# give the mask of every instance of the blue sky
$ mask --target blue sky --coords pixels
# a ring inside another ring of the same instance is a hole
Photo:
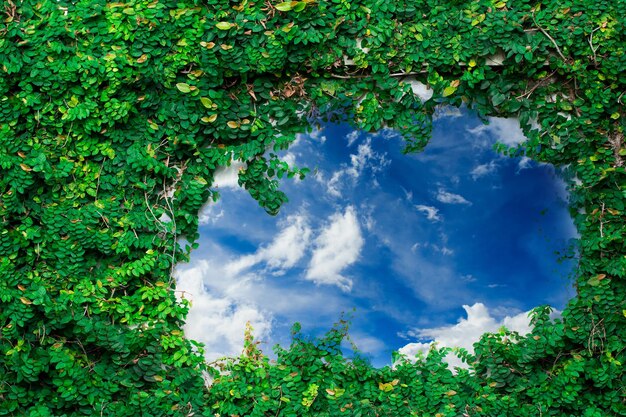
[[[200,214],[200,247],[192,253],[191,262],[177,267],[178,287],[193,304],[185,329],[187,336],[205,342],[208,359],[241,353],[244,323],[251,321],[264,350],[269,353],[274,343],[289,344],[291,324],[299,321],[305,334],[320,335],[345,313],[352,313],[352,341],[378,365],[390,364],[391,351],[400,349],[410,355],[427,348],[430,341],[467,347],[485,331],[495,331],[502,325],[521,331],[527,331],[526,311],[544,303],[560,309],[573,294],[571,275],[573,260],[561,262],[557,253],[565,251],[577,234],[568,213],[566,188],[551,166],[541,165],[523,158],[512,159],[497,154],[491,149],[496,140],[513,146],[524,139],[515,120],[492,119],[488,126],[467,111],[443,110],[436,117],[432,140],[422,154],[402,155],[402,142],[391,130],[372,134],[352,130],[346,125],[327,125],[309,135],[302,135],[283,157],[288,161],[313,170],[304,181],[286,180],[281,185],[290,200],[276,217],[268,216],[245,191],[236,187],[238,164],[219,172],[216,181],[221,194],[220,202],[207,204]]]

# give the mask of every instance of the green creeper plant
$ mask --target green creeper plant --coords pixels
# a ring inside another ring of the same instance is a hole
[[[199,0],[58,1],[3,0],[0,15],[0,416],[268,415],[587,416],[625,415],[624,341],[626,336],[624,217],[625,186],[624,99],[626,76],[624,1],[589,0],[542,3],[536,0],[417,1],[346,0],[274,2]],[[580,234],[576,293],[558,321],[550,321],[547,308],[535,309],[533,333],[525,337],[506,331],[484,335],[472,355],[460,352],[471,367],[453,375],[441,361],[447,351],[435,349],[414,363],[399,357],[394,366],[376,370],[361,358],[345,359],[340,348],[347,331],[341,324],[318,341],[296,336],[290,348],[278,348],[276,364],[256,349],[250,335],[245,353],[214,368],[205,363],[201,344],[186,339],[181,329],[190,303],[176,289],[171,274],[175,263],[186,260],[198,236],[198,210],[207,200],[219,197],[212,187],[214,171],[237,160],[245,163],[238,181],[272,215],[287,199],[278,187],[280,178],[305,175],[306,170],[288,166],[275,155],[318,121],[345,121],[363,130],[395,129],[405,137],[407,152],[420,151],[428,142],[433,114],[443,105],[466,106],[482,116],[517,117],[529,140],[520,147],[501,151],[568,168],[571,178],[571,211]],[[414,94],[410,83],[420,81],[434,92],[424,101]],[[211,388],[204,386],[206,374],[213,375]],[[492,65],[493,56],[501,56],[501,65]],[[180,247],[181,236],[191,245]]]

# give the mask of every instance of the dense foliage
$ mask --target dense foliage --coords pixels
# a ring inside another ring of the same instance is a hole
[[[626,252],[624,243],[626,54],[624,0],[550,1],[524,0],[318,1],[132,0],[116,3],[100,0],[50,1],[2,0],[0,32],[0,416],[141,416],[288,416],[599,416],[626,415],[626,349]],[[262,355],[248,333],[244,355],[212,367],[204,363],[201,345],[185,339],[181,330],[189,302],[177,299],[171,274],[174,263],[187,259],[190,248],[179,248],[176,238],[197,239],[198,209],[217,193],[211,189],[215,169],[237,159],[247,163],[239,182],[271,214],[287,199],[278,189],[278,178],[305,174],[279,160],[273,152],[287,147],[297,134],[319,119],[344,120],[366,131],[392,127],[404,133],[408,151],[419,151],[428,142],[433,112],[442,104],[471,107],[483,116],[518,117],[529,140],[523,148],[505,151],[566,167],[572,175],[572,213],[581,236],[576,296],[556,322],[549,321],[547,307],[534,311],[534,331],[525,338],[511,332],[484,335],[472,355],[460,352],[473,367],[453,375],[440,360],[445,352],[435,350],[413,363],[400,358],[394,368],[374,369],[361,359],[345,359],[339,347],[347,332],[341,324],[321,340],[307,340],[296,333],[291,348],[278,350],[275,364]],[[425,82],[435,94],[424,102],[412,92],[410,80]],[[502,66],[488,65],[494,53],[505,57]],[[213,374],[212,386],[206,389],[202,371]]]

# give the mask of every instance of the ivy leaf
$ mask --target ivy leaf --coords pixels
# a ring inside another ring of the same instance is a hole
[[[457,89],[457,87],[451,86],[447,86],[443,91],[443,97],[447,97],[452,95]]]
[[[188,84],[184,83],[177,83],[176,86],[178,90],[184,93],[189,93],[191,90],[190,86]]]
[[[223,30],[228,30],[235,26],[235,24],[229,22],[221,21],[223,22],[219,22],[215,25],[218,29]]]
[[[293,2],[284,2],[277,4],[275,7],[277,10],[285,12],[292,10],[292,3],[295,3]]]
[[[492,104],[495,106],[497,106],[501,104],[506,100],[506,96],[505,95],[500,93],[496,93],[492,98]]]
[[[592,286],[598,286],[605,277],[606,279],[606,275],[604,274],[599,274],[593,277],[588,280],[588,284]]]
[[[201,97],[201,99],[200,100],[204,107],[208,108],[212,108],[213,104],[212,100],[206,97]]]

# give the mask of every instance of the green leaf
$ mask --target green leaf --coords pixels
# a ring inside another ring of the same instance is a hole
[[[184,83],[177,83],[176,86],[178,90],[184,93],[189,93],[191,90],[190,86],[188,84]]]
[[[212,108],[213,104],[212,100],[206,97],[201,97],[201,99],[200,100],[204,107],[208,108]]]
[[[598,286],[605,277],[606,279],[606,275],[604,274],[600,274],[593,277],[588,280],[588,284],[592,286]]]
[[[297,2],[293,9],[296,12],[300,12],[306,8],[307,3],[303,1],[298,1],[300,2]]]
[[[447,97],[453,94],[457,89],[457,87],[451,86],[447,86],[443,91],[443,97]]]
[[[495,106],[497,106],[501,104],[506,100],[506,96],[505,95],[500,93],[496,93],[492,98],[492,104]]]
[[[295,2],[291,2],[283,2],[276,5],[275,8],[278,10],[285,12],[292,10],[292,4]]]
[[[213,114],[213,115],[202,117],[201,120],[202,121],[206,123],[212,123],[216,120],[218,116],[217,114]]]
[[[235,26],[235,24],[229,22],[221,21],[223,22],[219,22],[215,25],[218,29],[223,30],[228,30]]]

